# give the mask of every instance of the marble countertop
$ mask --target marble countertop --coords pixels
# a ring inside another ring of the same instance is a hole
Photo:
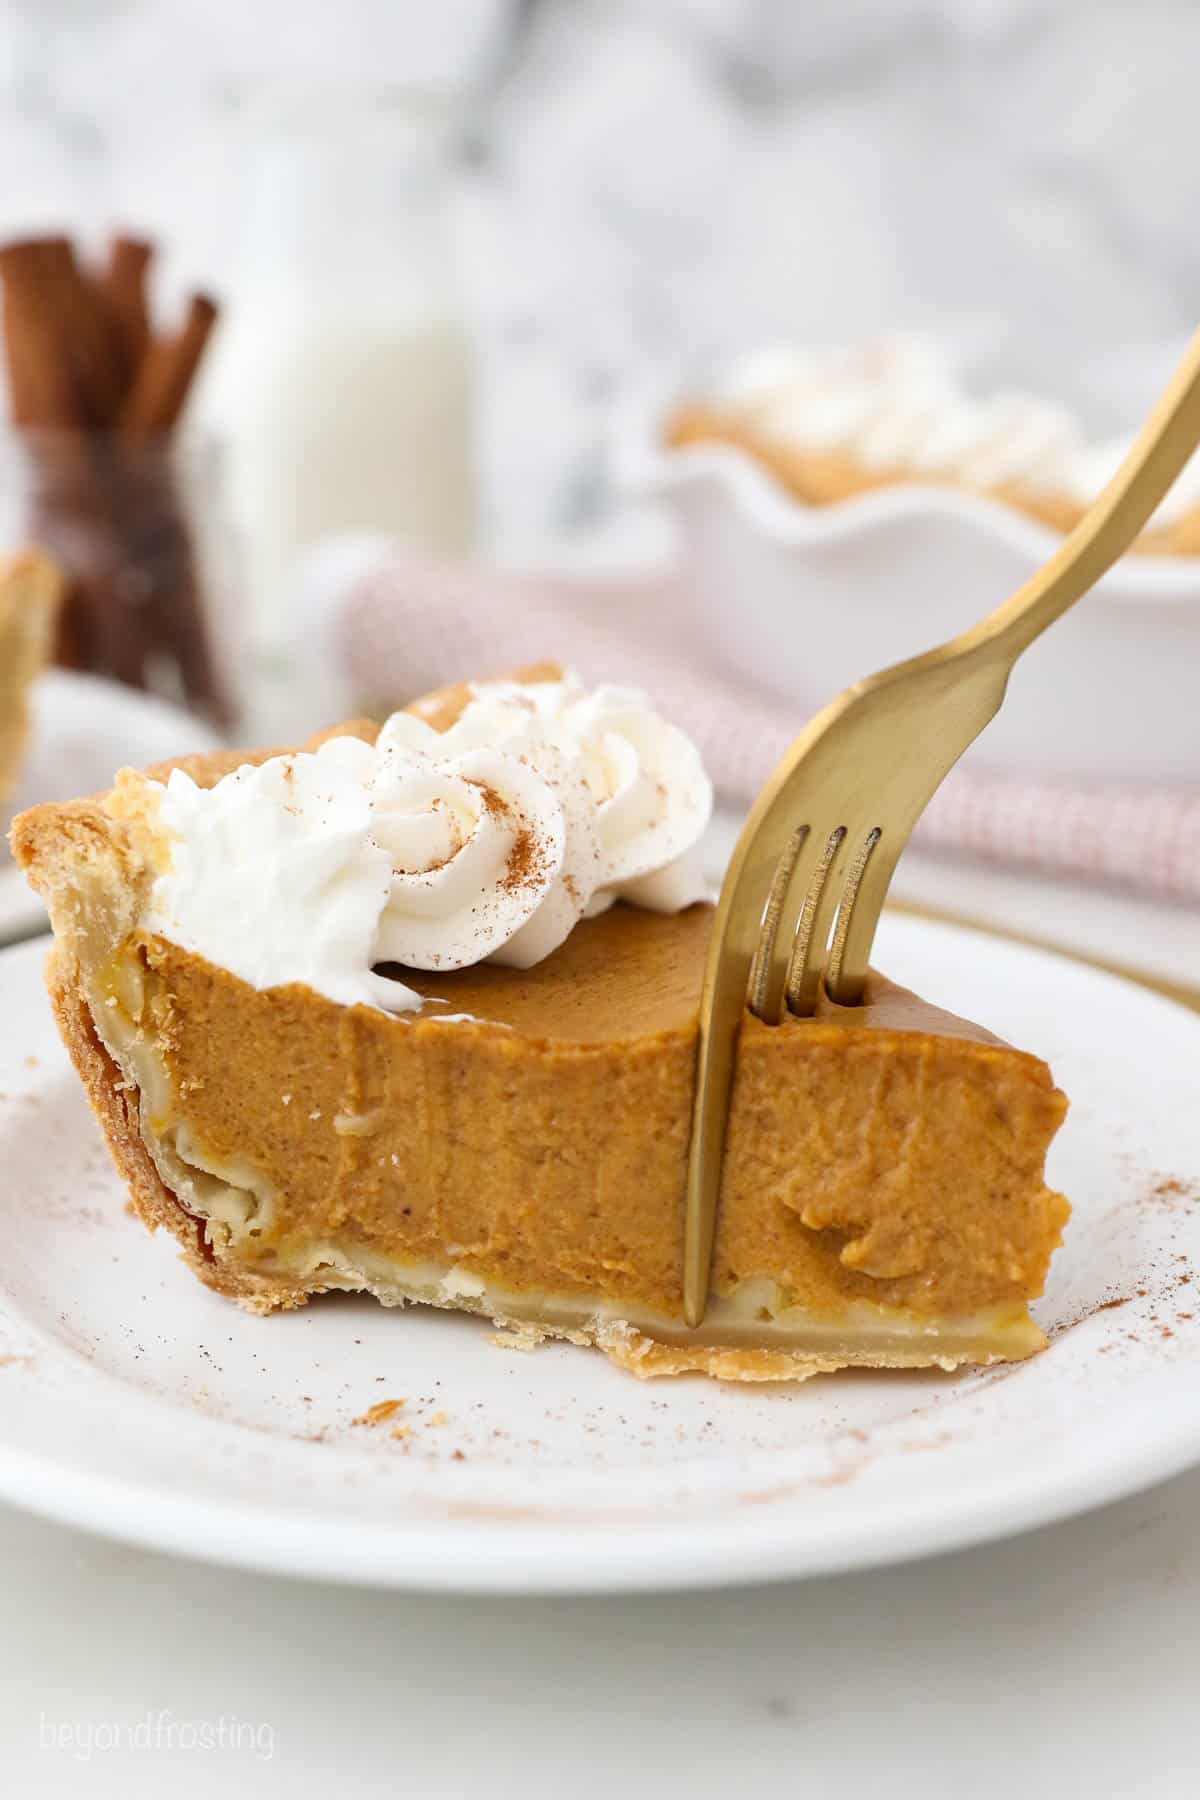
[[[0,1788],[16,1797],[315,1796],[328,1794],[653,1796],[992,1797],[1126,1794],[1195,1800],[1195,1672],[1200,1663],[1200,1469],[1095,1514],[996,1545],[894,1570],[711,1594],[521,1602],[378,1594],[234,1574],[107,1543],[0,1507]],[[464,176],[463,269],[480,348],[481,453],[489,542],[509,552],[597,509],[611,398],[669,358],[694,359],[773,335],[857,337],[891,325],[919,325],[953,338],[978,372],[1092,406],[1105,429],[1135,416],[1195,312],[1193,162],[1198,11],[1161,1],[1100,7],[1046,0],[879,0],[801,10],[720,0],[542,7],[530,51],[495,101],[486,152]],[[163,238],[175,282],[227,274],[239,204],[234,101],[269,72],[368,81],[410,35],[412,10],[364,0],[354,14],[289,0],[240,9],[236,29],[209,0],[87,0],[43,9],[1,0],[0,135],[15,179],[0,212],[5,234],[61,217],[83,231],[128,217]],[[991,871],[908,858],[896,883],[899,897],[1200,988],[1200,945],[1194,915]],[[187,1747],[223,1727],[225,1748]]]
[[[704,1595],[545,1601],[434,1599],[302,1585],[167,1561],[0,1509],[0,1580],[6,1598],[0,1644],[0,1730],[8,1792],[47,1799],[85,1794],[124,1800],[228,1794],[301,1799],[333,1792],[515,1796],[545,1785],[580,1797],[755,1794],[1003,1797],[1112,1794],[1194,1797],[1194,1676],[1200,1650],[1200,1470],[1094,1515],[994,1546],[890,1571]],[[241,1749],[63,1748],[64,1726],[99,1747],[105,1725],[175,1732],[221,1720],[244,1727]]]

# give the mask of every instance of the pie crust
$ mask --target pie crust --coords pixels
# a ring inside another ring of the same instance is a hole
[[[49,659],[62,586],[56,568],[38,553],[26,552],[0,560],[0,801],[12,790],[25,749],[29,725],[28,697],[33,680]]]
[[[809,506],[827,506],[876,489],[899,485],[933,486],[983,494],[1061,533],[1067,534],[1080,522],[1086,507],[1067,493],[1044,492],[1018,482],[989,487],[958,480],[950,473],[934,473],[902,465],[878,467],[860,460],[851,450],[814,448],[773,438],[747,422],[701,402],[689,402],[678,407],[665,424],[664,441],[670,449],[715,443],[739,449],[757,461],[793,498]],[[1200,554],[1200,508],[1192,508],[1168,525],[1153,526],[1141,534],[1131,548],[1137,553],[1186,556]]]

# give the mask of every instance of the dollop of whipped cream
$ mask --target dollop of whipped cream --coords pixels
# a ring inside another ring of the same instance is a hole
[[[1015,389],[977,400],[965,392],[944,352],[924,338],[891,336],[858,347],[769,349],[735,364],[716,396],[719,408],[772,441],[812,450],[846,452],[869,469],[911,471],[917,476],[949,478],[976,489],[1018,486],[1035,495],[1066,498],[1081,506],[1089,505],[1116,470],[1132,438],[1090,444],[1069,411]],[[1200,458],[1193,458],[1155,514],[1157,524],[1170,525],[1200,503]]]
[[[166,865],[153,882],[142,925],[226,968],[259,989],[301,981],[333,1000],[405,1012],[425,1004],[420,993],[377,970],[384,964],[449,971],[487,960],[529,968],[558,948],[579,920],[622,898],[655,911],[675,912],[707,896],[698,845],[712,812],[712,789],[695,746],[634,690],[604,687],[589,692],[570,674],[556,682],[475,684],[457,721],[443,733],[408,712],[391,715],[373,745],[354,737],[333,737],[318,748],[244,766],[205,790],[179,769],[164,784],[148,782],[155,824],[167,847]]]

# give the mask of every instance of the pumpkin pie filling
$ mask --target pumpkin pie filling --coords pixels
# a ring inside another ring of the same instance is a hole
[[[147,926],[146,894],[162,864],[152,812],[119,794],[26,813],[14,829],[14,849],[50,905],[56,938],[47,979],[62,1031],[142,1219],[173,1230],[197,1274],[212,1287],[264,1313],[337,1288],[482,1313],[522,1332],[595,1344],[638,1375],[694,1370],[739,1380],[794,1378],[848,1365],[946,1367],[1026,1356],[1045,1342],[1029,1315],[1069,1209],[1043,1182],[1044,1154],[1066,1108],[1043,1062],[873,976],[861,1008],[822,1003],[815,1017],[768,1027],[748,1016],[741,1032],[708,1314],[695,1331],[682,1321],[683,1210],[701,979],[712,906],[660,913],[621,901],[576,925],[554,951],[527,969],[487,962],[451,969],[382,968],[415,997],[407,1012],[335,1001],[301,981],[261,987]],[[198,758],[189,767],[201,787],[226,773],[231,759]]]

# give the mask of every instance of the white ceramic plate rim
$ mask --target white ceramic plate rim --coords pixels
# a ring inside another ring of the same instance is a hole
[[[3,850],[0,846],[0,946],[18,941],[23,938],[45,931],[47,922],[45,910],[39,898],[30,888],[22,872],[14,865],[3,860]]]
[[[438,1518],[436,1504],[423,1503],[388,1526],[323,1511],[294,1511],[271,1500],[197,1500],[154,1478],[116,1479],[73,1462],[69,1434],[60,1453],[32,1453],[0,1440],[0,1497],[63,1522],[160,1550],[252,1569],[382,1587],[478,1593],[635,1591],[760,1581],[874,1566],[964,1547],[1049,1523],[1138,1491],[1200,1460],[1200,1402],[1180,1413],[1180,1395],[1196,1398],[1195,1356],[1155,1371],[1137,1388],[1137,1402],[1113,1407],[1100,1427],[1093,1424],[1068,1461],[1006,1468],[999,1480],[982,1444],[967,1444],[945,1475],[966,1497],[935,1482],[936,1504],[922,1479],[895,1482],[895,1459],[884,1454],[858,1478],[856,1504],[845,1512],[788,1504],[788,1470],[772,1505],[728,1511],[721,1500],[704,1502],[691,1516],[673,1511],[664,1530],[652,1511],[559,1523],[539,1517],[532,1542],[527,1525]],[[892,929],[907,935],[947,934],[963,951],[993,956],[1029,980],[1086,982],[1099,1000],[1128,1009],[1187,1054],[1200,1050],[1200,1018],[1135,985],[1055,957],[955,928],[894,919]],[[180,1409],[167,1399],[118,1386],[101,1389],[116,1410],[135,1408],[150,1422]],[[33,970],[44,946],[28,945],[0,956],[0,972],[20,958]],[[964,1478],[981,1458],[990,1472],[985,1486]],[[864,1534],[862,1498],[878,1508]],[[37,1376],[12,1373],[36,1397]]]
[[[1200,1417],[1189,1432],[1147,1430],[1145,1417],[1123,1421],[1086,1461],[1035,1488],[1018,1476],[989,1488],[985,1499],[957,1512],[951,1523],[915,1498],[906,1509],[893,1501],[867,1546],[858,1520],[813,1532],[756,1527],[745,1518],[684,1521],[672,1517],[668,1530],[538,1526],[536,1563],[531,1567],[507,1526],[440,1525],[407,1518],[395,1529],[333,1521],[329,1530],[281,1509],[188,1499],[135,1481],[121,1482],[73,1470],[64,1481],[46,1460],[0,1447],[0,1498],[26,1510],[127,1544],[257,1572],[378,1588],[466,1594],[568,1594],[665,1591],[759,1583],[868,1569],[949,1553],[1047,1526],[1142,1491],[1200,1462]],[[1136,1459],[1120,1455],[1136,1441]]]
[[[148,1488],[72,1473],[70,1483],[48,1490],[45,1462],[6,1453],[0,1456],[0,1497],[21,1508],[131,1545],[254,1571],[371,1587],[424,1592],[512,1594],[647,1592],[751,1584],[873,1568],[953,1552],[1061,1521],[1149,1488],[1200,1461],[1200,1427],[1187,1441],[1176,1435],[1155,1445],[1139,1432],[1137,1469],[1120,1469],[1118,1433],[1108,1453],[1034,1491],[1020,1482],[992,1489],[985,1503],[947,1525],[918,1504],[887,1518],[866,1550],[859,1526],[821,1530],[801,1544],[769,1529],[752,1530],[745,1520],[671,1524],[662,1534],[644,1527],[590,1542],[585,1531],[539,1526],[536,1565],[532,1570],[503,1527],[441,1527],[407,1520],[395,1532],[356,1523],[324,1534],[315,1557],[313,1522],[281,1511],[165,1497]]]

